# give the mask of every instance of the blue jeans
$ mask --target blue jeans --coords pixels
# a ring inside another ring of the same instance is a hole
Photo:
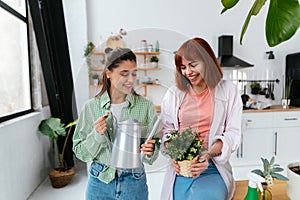
[[[89,175],[90,173],[86,193],[86,200],[144,200],[148,200],[148,187],[146,183],[146,175],[143,167],[136,169],[118,171],[115,176],[114,180],[107,184],[103,182],[97,178],[98,176],[106,166],[100,163],[93,162],[91,165]]]
[[[197,199],[198,200],[226,200],[228,193],[226,185],[219,172],[213,162],[209,159],[209,167],[196,178],[191,178],[180,175],[176,175],[176,177],[173,190],[174,200],[180,200],[184,199],[191,200]]]

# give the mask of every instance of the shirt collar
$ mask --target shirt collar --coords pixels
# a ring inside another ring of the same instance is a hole
[[[108,93],[109,92],[104,92],[99,98],[100,102],[100,106],[103,108],[109,109],[110,107],[111,102],[110,97]],[[132,107],[134,105],[135,99],[135,95],[131,94],[128,94],[126,97],[126,101],[128,101],[128,107]]]

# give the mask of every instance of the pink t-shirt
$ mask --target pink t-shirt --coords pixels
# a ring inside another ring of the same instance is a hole
[[[178,112],[179,120],[179,130],[180,132],[185,129],[190,128],[195,129],[202,134],[200,134],[200,138],[204,140],[204,147],[208,148],[208,137],[211,125],[213,115],[214,101],[213,93],[207,87],[201,94],[196,94],[191,87],[190,87],[187,93],[184,98],[182,103],[179,108],[179,114]]]

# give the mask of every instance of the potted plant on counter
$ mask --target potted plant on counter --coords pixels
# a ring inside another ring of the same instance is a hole
[[[159,58],[157,56],[153,56],[150,58],[150,62],[153,68],[157,68],[158,66]]]
[[[292,82],[294,80],[291,79],[287,80],[287,81],[284,94],[285,95],[283,99],[282,100],[282,105],[284,109],[287,109],[289,107],[290,101],[290,94]]]
[[[71,122],[65,126],[61,121],[59,118],[57,118],[51,117],[41,121],[39,125],[38,130],[43,134],[50,137],[51,138],[56,142],[58,140],[58,136],[65,136],[66,138],[63,146],[61,155],[59,154],[58,153],[59,167],[53,169],[49,171],[48,175],[49,175],[52,185],[55,188],[60,188],[65,186],[70,182],[73,177],[75,173],[75,171],[73,167],[69,167],[65,161],[64,156],[66,145],[70,135],[72,127],[76,125],[77,124],[77,120]]]

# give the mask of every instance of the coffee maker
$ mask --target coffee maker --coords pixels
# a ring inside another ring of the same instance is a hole
[[[285,86],[287,89],[288,82],[291,81],[290,94],[290,106],[293,106],[300,107],[300,63],[300,52],[297,53],[289,54],[286,56],[286,77]]]

